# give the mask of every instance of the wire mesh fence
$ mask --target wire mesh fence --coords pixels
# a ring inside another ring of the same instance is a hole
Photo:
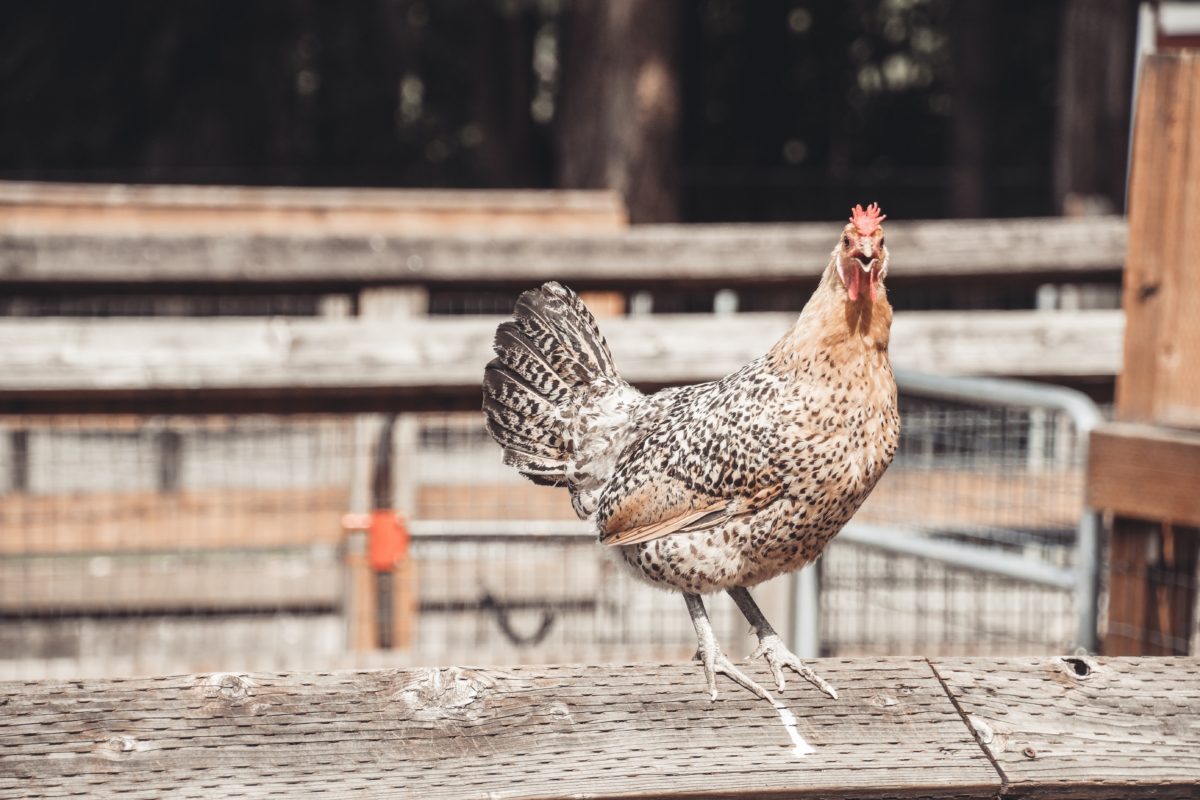
[[[1125,518],[1119,521],[1120,532],[1114,531],[1108,551],[1107,575],[1109,579],[1106,608],[1106,641],[1116,653],[1154,655],[1200,654],[1200,528],[1166,521]]]
[[[326,668],[376,664],[431,664],[687,658],[696,644],[681,597],[646,586],[623,569],[574,517],[564,491],[529,484],[504,465],[476,414],[408,414],[385,437],[394,455],[390,493],[414,533],[405,569],[394,576],[387,618],[406,632],[381,654],[361,632],[379,623],[379,577],[366,565],[344,515],[370,511],[372,471],[383,425],[377,416],[29,417],[0,419],[0,674],[12,677],[218,669]],[[854,522],[906,536],[970,545],[986,557],[1015,556],[1037,563],[1071,568],[1083,491],[1081,442],[1067,419],[1058,412],[965,406],[906,397],[902,399],[903,434],[897,460]],[[1052,653],[1070,648],[1077,610],[1070,590],[886,551],[846,536],[834,542],[821,562],[821,652],[828,655]],[[746,626],[728,597],[709,600],[714,628],[732,654],[750,650]],[[781,629],[795,608],[790,581],[779,578],[755,590],[761,606]]]
[[[339,521],[346,508],[352,452],[347,421],[250,418],[85,417],[5,419],[0,461],[5,467],[0,487],[0,651],[10,667],[81,669],[88,672],[148,671],[168,665],[204,667],[256,653],[286,654],[304,648],[333,653],[340,645],[341,576],[338,567]]]
[[[976,548],[984,559],[1002,554],[1027,559],[1031,564],[1075,568],[1077,526],[1083,509],[1083,448],[1085,444],[1065,413],[1051,410],[984,405],[956,405],[922,398],[901,396],[903,430],[897,459],[855,520],[893,533],[953,542]],[[1071,648],[1078,610],[1069,590],[859,545],[845,539],[836,541],[820,564],[822,595],[822,648],[827,654],[1002,654],[1062,652]]]

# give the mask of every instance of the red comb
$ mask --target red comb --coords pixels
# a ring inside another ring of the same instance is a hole
[[[852,210],[851,221],[860,235],[867,236],[873,234],[878,228],[882,221],[886,219],[886,215],[881,214],[877,203],[873,203],[864,210],[859,203]]]

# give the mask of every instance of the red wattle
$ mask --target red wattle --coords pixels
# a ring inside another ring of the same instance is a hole
[[[850,301],[855,301],[859,298],[860,288],[859,284],[860,280],[861,270],[855,267],[849,268],[850,278],[847,284],[847,290]]]

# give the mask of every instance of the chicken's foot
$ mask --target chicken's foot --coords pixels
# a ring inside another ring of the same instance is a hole
[[[698,642],[697,659],[701,661],[704,668],[711,699],[715,700],[718,694],[716,686],[716,673],[724,674],[751,692],[775,705],[775,700],[767,691],[736,666],[721,650],[717,642],[700,595],[685,592],[684,597],[696,631]]]
[[[833,699],[838,699],[838,692],[804,663],[782,643],[781,639],[767,620],[745,587],[736,587],[727,590],[752,627],[759,640],[759,644],[755,651],[750,655],[751,659],[765,657],[769,665],[779,690],[784,691],[783,667],[788,667]]]

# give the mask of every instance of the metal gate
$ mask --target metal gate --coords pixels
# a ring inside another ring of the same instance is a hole
[[[902,412],[902,436],[897,458],[868,503],[832,544],[822,560],[793,578],[793,639],[805,656],[878,653],[1006,654],[1096,649],[1100,517],[1084,505],[1084,471],[1089,433],[1102,419],[1101,411],[1086,395],[1070,389],[1021,381],[940,376],[897,370]]]

